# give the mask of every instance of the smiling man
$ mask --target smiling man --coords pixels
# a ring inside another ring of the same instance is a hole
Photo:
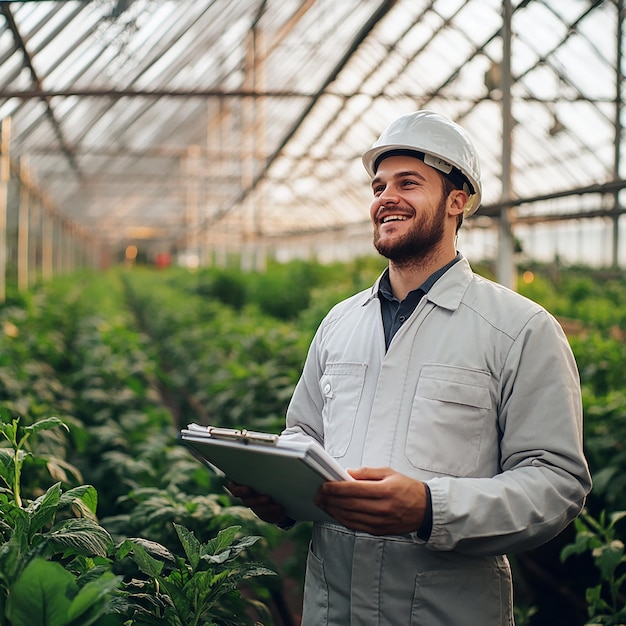
[[[580,512],[591,484],[582,448],[582,409],[577,367],[565,335],[556,320],[540,306],[473,273],[467,260],[456,249],[456,236],[463,219],[479,207],[481,195],[480,171],[474,148],[463,128],[433,112],[419,111],[394,121],[362,159],[372,181],[373,199],[370,208],[376,249],[389,260],[388,267],[373,287],[335,306],[322,322],[314,338],[288,410],[284,437],[316,439],[357,480],[326,483],[319,490],[316,501],[337,523],[315,523],[307,564],[302,625],[507,626],[513,625],[513,593],[507,554],[535,547],[557,536]],[[264,496],[234,485],[233,491],[264,520],[288,526],[283,509]]]

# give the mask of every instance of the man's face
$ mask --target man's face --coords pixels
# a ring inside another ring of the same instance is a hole
[[[380,254],[393,261],[400,263],[420,261],[426,259],[440,244],[444,238],[446,218],[446,200],[443,196],[443,186],[441,176],[432,168],[424,164],[420,159],[409,156],[391,156],[381,162],[372,183],[374,197],[370,209],[370,214],[374,227],[374,245]]]

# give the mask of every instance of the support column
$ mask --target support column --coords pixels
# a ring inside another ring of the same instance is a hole
[[[54,225],[53,216],[49,213],[45,211],[42,214],[42,266],[41,271],[43,280],[47,281],[51,279],[53,275],[53,251]]]
[[[10,174],[10,157],[9,152],[11,125],[11,119],[8,117],[2,120],[0,131],[1,134],[0,139],[0,302],[6,302],[6,277],[7,255],[8,246],[7,239],[7,213],[8,197]]]
[[[188,147],[185,158],[184,167],[186,186],[185,241],[185,252],[188,264],[195,263],[194,270],[200,262],[199,236],[198,234],[199,228],[200,183],[201,169],[200,161],[201,157],[201,148],[197,145],[192,145]],[[196,259],[192,259],[195,255]]]
[[[29,260],[28,262],[29,274],[28,284],[37,284],[40,274],[41,244],[41,216],[43,211],[40,197],[34,196],[30,204],[29,219]]]
[[[502,118],[502,193],[501,200],[505,202],[510,201],[512,196],[511,179],[512,128],[513,124],[511,94],[511,36],[512,8],[510,0],[503,0],[503,20],[502,29],[503,51],[501,66]],[[499,223],[499,240],[497,266],[497,279],[501,284],[512,289],[516,288],[515,281],[515,273],[513,236],[511,226],[511,207],[505,206],[501,211]]]
[[[31,197],[29,184],[30,180],[27,158],[23,156],[20,160],[20,172],[19,176],[20,190],[18,216],[17,268],[17,287],[19,292],[27,291],[29,284],[29,260],[30,256],[29,251],[30,225],[30,201]]]
[[[616,62],[616,85],[615,108],[615,127],[614,150],[614,170],[613,174],[614,180],[620,179],[621,159],[621,153],[622,127],[621,117],[622,103],[622,89],[623,77],[622,70],[623,36],[624,0],[617,0],[617,23]],[[619,267],[619,222],[620,218],[618,210],[620,206],[619,197],[620,192],[616,191],[614,195],[614,207],[616,214],[612,219],[612,267],[616,269]]]

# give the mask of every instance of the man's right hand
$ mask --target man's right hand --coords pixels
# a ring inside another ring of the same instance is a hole
[[[244,505],[248,507],[262,520],[266,522],[281,525],[288,525],[291,520],[287,515],[283,506],[275,502],[268,495],[259,494],[249,487],[231,481],[226,485],[232,495],[240,499]]]

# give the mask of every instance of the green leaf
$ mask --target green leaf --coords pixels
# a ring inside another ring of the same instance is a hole
[[[618,522],[625,518],[626,518],[626,510],[622,511],[618,511],[611,513],[610,518],[610,526],[612,527]]]
[[[258,536],[251,535],[242,537],[235,542],[232,547],[236,552],[238,554],[244,550],[250,547],[259,541],[262,537]]]
[[[112,539],[108,531],[90,519],[84,519],[71,519],[63,521],[52,528],[46,536],[49,544],[65,549],[69,549],[75,553],[90,556],[94,555],[106,557],[112,545]]]
[[[13,626],[31,626],[35,625],[58,626],[63,626],[67,624],[67,617],[72,598],[76,595],[78,590],[74,577],[59,564],[41,559],[34,559],[24,570],[21,576],[9,591],[7,606],[7,616]]]
[[[19,419],[13,419],[10,423],[4,422],[0,422],[0,432],[9,442],[13,448],[18,448],[17,433],[18,431]]]
[[[14,454],[13,450],[8,448],[0,448],[0,476],[7,486],[11,488],[13,487],[15,473]]]
[[[593,555],[596,565],[600,570],[603,580],[612,580],[616,568],[621,563],[624,556],[624,544],[618,540],[614,540],[610,544],[597,548],[593,551]]]
[[[98,494],[95,488],[90,485],[81,485],[65,492],[61,495],[60,504],[66,506],[76,506],[85,517],[89,517],[95,519],[97,508],[98,498]]]
[[[0,545],[0,571],[1,577],[8,583],[12,583],[27,564],[26,560],[29,546],[28,527],[28,515],[21,509],[17,509],[18,514],[14,520],[14,528],[8,541]]]
[[[178,524],[173,524],[188,560],[194,570],[196,569],[202,554],[202,544],[198,541],[193,532]]]
[[[217,554],[210,554],[202,556],[202,561],[212,564],[221,564],[227,562],[232,556],[231,549],[227,549]]]
[[[158,558],[173,564],[176,563],[176,557],[164,546],[156,542],[139,537],[133,537],[125,541],[124,544],[128,543],[132,548],[136,545],[140,545],[150,554]]]
[[[587,588],[586,593],[586,600],[588,607],[590,617],[592,617],[600,611],[610,610],[610,606],[608,604],[602,597],[602,585],[598,585],[593,587]]]
[[[262,564],[254,563],[247,563],[244,571],[242,575],[243,578],[250,578],[260,576],[276,576],[277,572],[269,569]]]
[[[155,578],[159,576],[163,568],[164,563],[152,557],[142,545],[134,544],[130,553],[131,558],[137,565],[141,571],[151,577]]]
[[[27,507],[27,511],[31,514],[31,520],[30,524],[31,532],[31,536],[42,528],[47,523],[53,520],[54,516],[58,509],[61,495],[61,488],[60,483],[57,483],[49,488],[46,493],[39,497]]]
[[[577,534],[574,542],[565,546],[561,552],[560,558],[563,563],[569,556],[575,554],[582,554],[588,550],[592,541],[595,537],[590,533],[577,527]]]
[[[69,433],[69,428],[63,421],[56,417],[49,417],[38,421],[31,425],[23,427],[24,432],[31,434],[35,434],[41,431],[46,430],[50,430],[54,429],[58,427],[63,427]]]
[[[257,542],[262,537],[256,536],[246,536],[235,541],[222,552],[215,554],[205,554],[202,558],[206,561],[215,564],[223,563],[236,558],[245,550]]]
[[[94,623],[102,614],[106,606],[108,597],[119,587],[123,579],[123,576],[116,576],[110,572],[106,572],[95,580],[88,583],[82,587],[77,595],[73,600],[69,608],[68,615],[69,620],[75,621],[80,618],[80,622],[76,622],[77,626],[87,626]]]
[[[176,571],[167,577],[160,579],[161,591],[167,593],[171,603],[175,608],[177,614],[181,617],[183,625],[189,623],[188,617],[191,610],[191,605],[192,599],[191,594],[187,595],[183,589],[181,589],[182,583],[180,580],[180,576]]]
[[[22,450],[17,450],[17,468],[15,461],[15,451],[12,449],[4,448],[0,448],[0,476],[3,480],[12,493],[13,492],[16,474],[22,466],[25,458],[32,455]]]
[[[214,555],[223,551],[230,546],[241,527],[239,526],[232,526],[219,531],[216,537],[208,541],[206,545],[205,544],[206,549],[205,553]]]

